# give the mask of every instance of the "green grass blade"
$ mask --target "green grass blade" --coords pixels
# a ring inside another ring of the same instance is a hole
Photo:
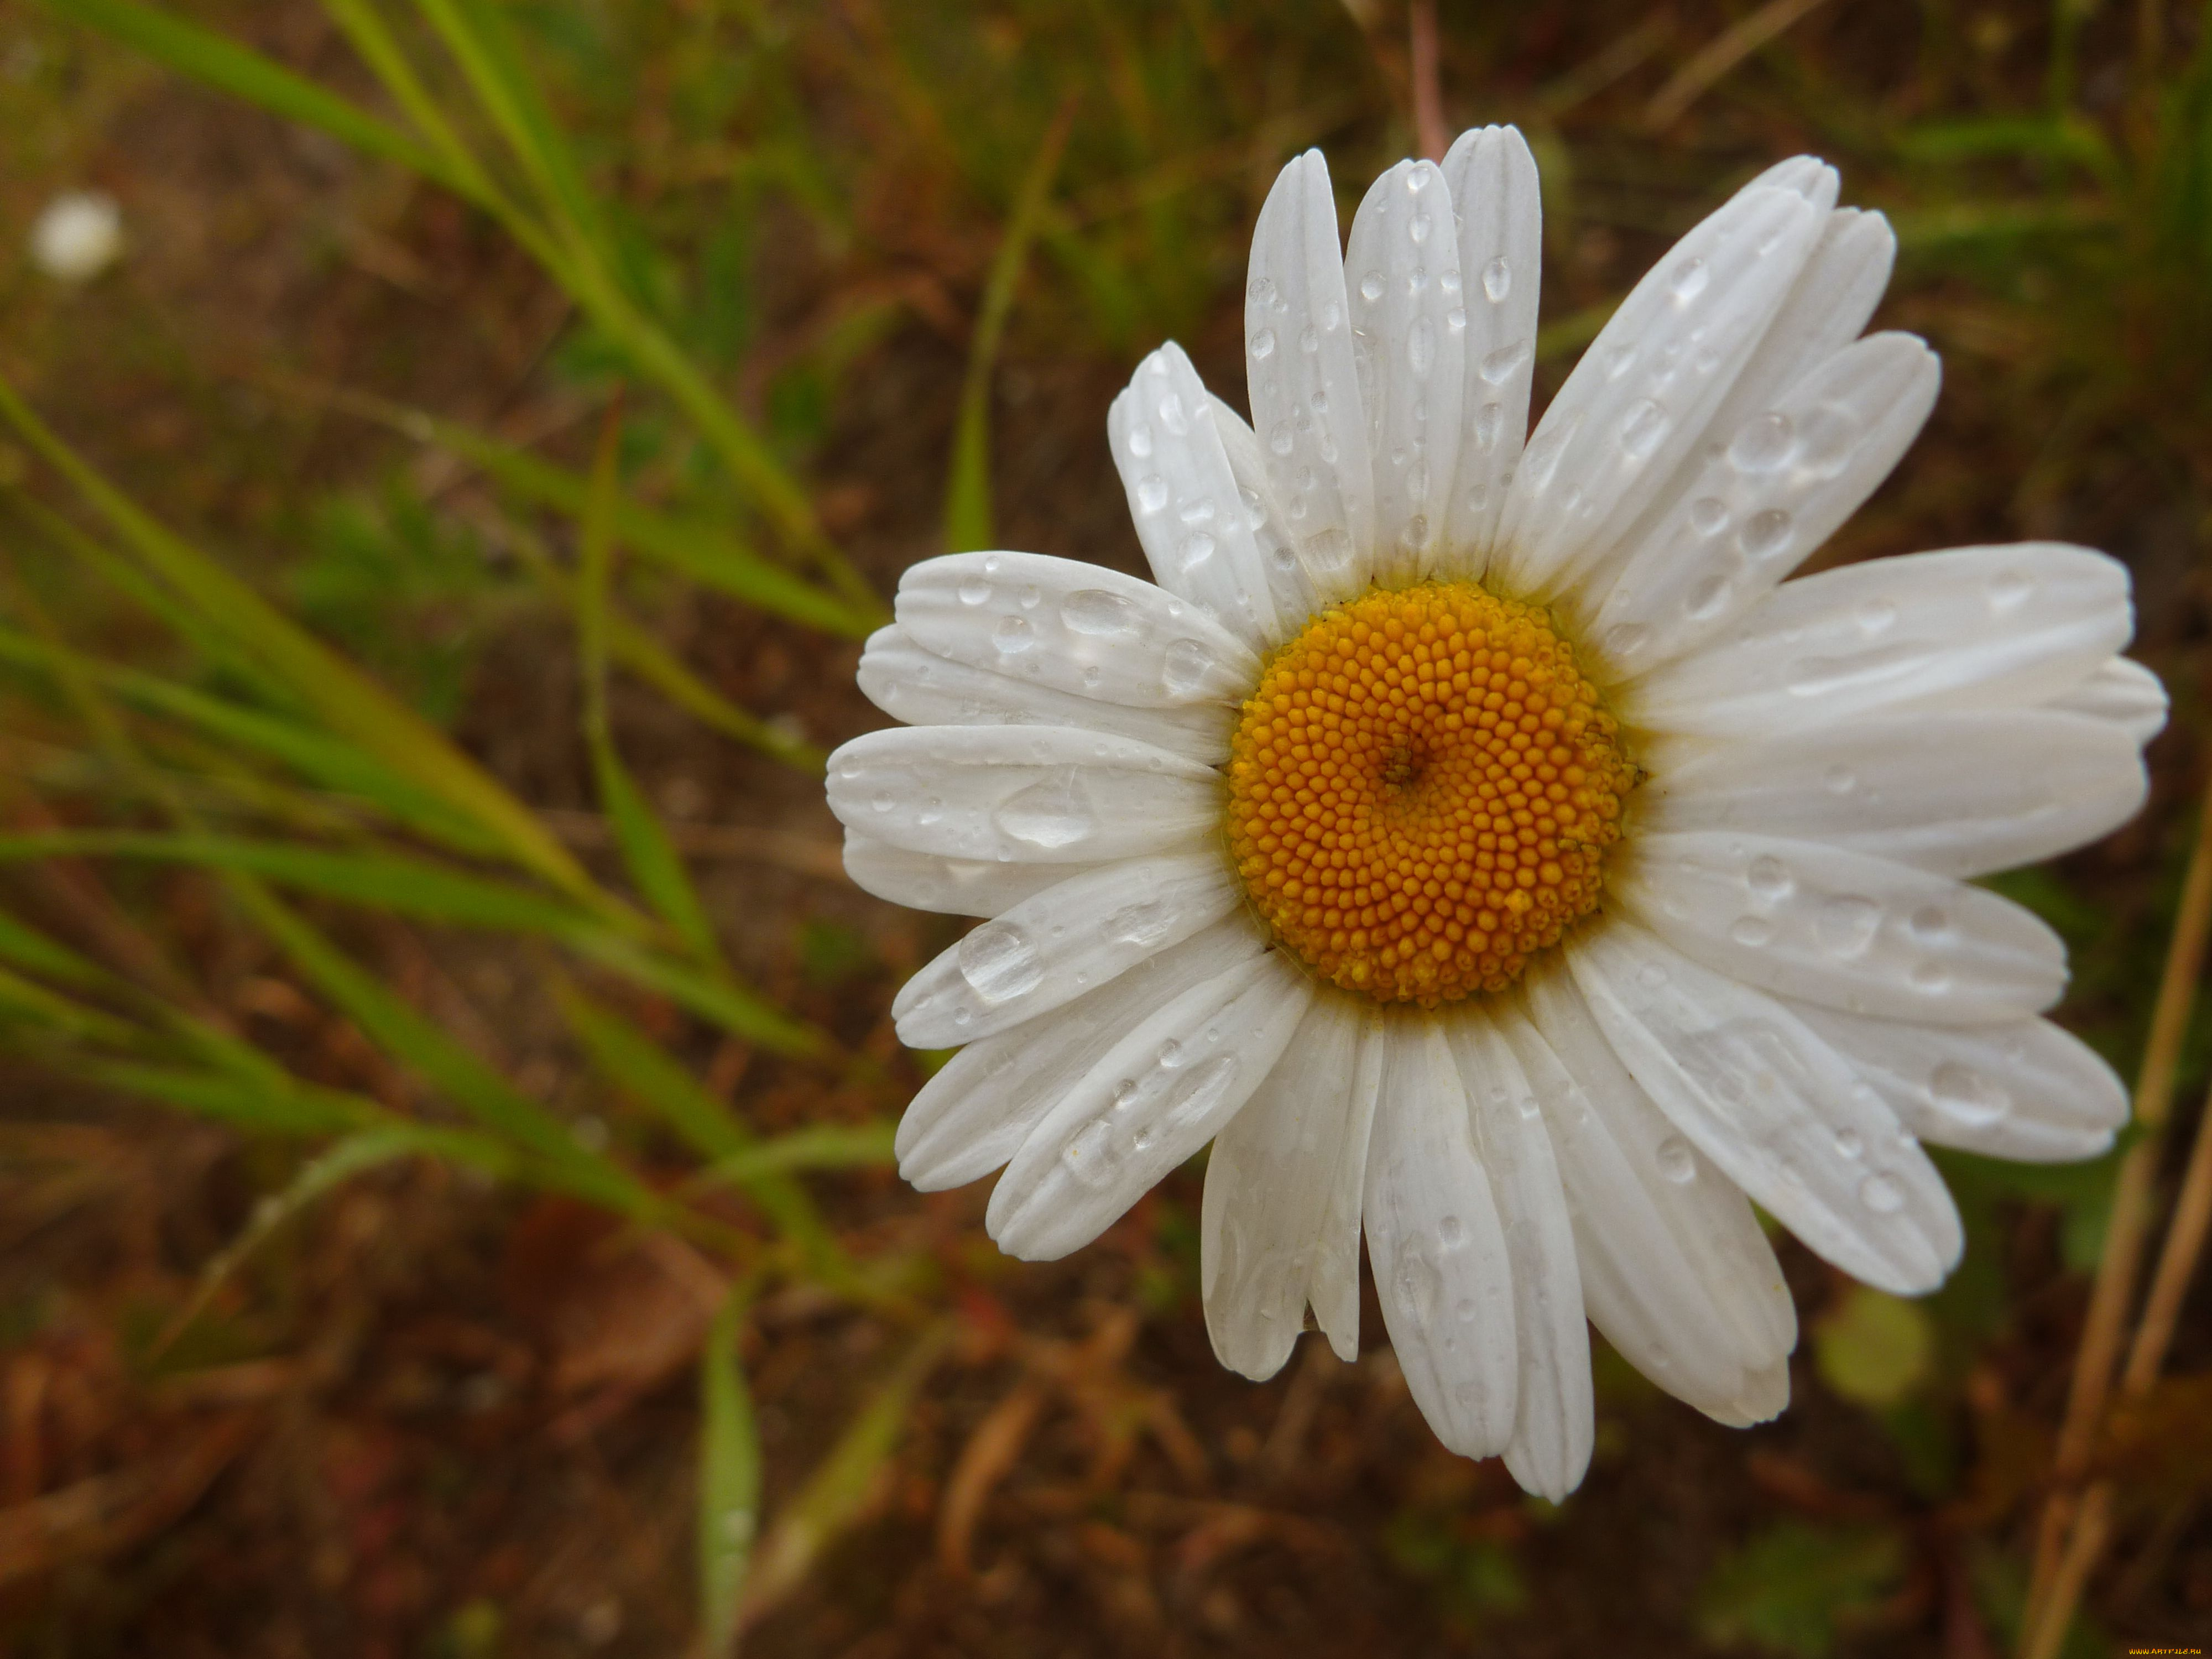
[[[82,1054],[52,1057],[53,1063],[88,1080],[156,1101],[245,1129],[289,1135],[318,1136],[342,1133],[390,1120],[388,1115],[367,1100],[295,1080],[289,1088],[275,1080],[172,1063],[110,1060]]]
[[[90,962],[6,913],[0,911],[0,958],[24,969],[77,988],[93,988],[110,983],[110,975]]]
[[[989,418],[991,377],[1016,291],[1042,216],[1072,125],[1073,104],[1064,106],[1047,132],[1022,181],[988,279],[971,345],[957,427],[946,497],[945,538],[948,551],[964,551],[994,546]]]
[[[734,1289],[711,1327],[702,1356],[697,1532],[697,1564],[702,1650],[708,1656],[726,1653],[733,1640],[757,1525],[761,1492],[761,1453],[740,1352],[747,1293]]]
[[[584,733],[592,757],[599,796],[632,879],[648,904],[673,930],[701,963],[719,969],[720,949],[682,860],[663,826],[623,764],[612,738],[606,690],[608,592],[615,550],[613,518],[620,427],[618,406],[610,410],[597,454],[583,524],[580,578],[575,586],[585,690]]]
[[[786,1054],[816,1057],[832,1051],[835,1045],[821,1030],[791,1018],[732,979],[709,975],[603,927],[567,941],[574,951],[652,990],[662,993],[697,1015],[744,1040]]]
[[[872,1508],[916,1395],[950,1346],[951,1327],[940,1323],[927,1328],[863,1405],[848,1428],[799,1492],[785,1505],[757,1553],[742,1613],[748,1624],[788,1595],[837,1537],[863,1518]]]
[[[484,827],[519,864],[592,903],[607,903],[582,868],[537,817],[486,772],[381,687],[286,617],[249,586],[144,514],[44,425],[3,381],[0,381],[0,415],[114,527],[148,566],[199,612],[277,674],[331,725]]]
[[[441,156],[391,125],[234,41],[136,0],[45,0],[57,14],[131,46],[171,69],[285,118],[320,130],[366,153],[398,163],[428,177],[459,187],[451,170]]]
[[[701,1179],[750,1184],[769,1173],[802,1170],[886,1167],[894,1162],[895,1122],[881,1121],[854,1126],[825,1125],[799,1130],[721,1157]]]
[[[386,988],[282,902],[249,881],[241,880],[234,889],[248,908],[315,985],[374,1040],[428,1081],[486,1128],[538,1158],[569,1189],[617,1211],[641,1218],[656,1218],[665,1207],[656,1195],[621,1164],[582,1146],[560,1121]]]

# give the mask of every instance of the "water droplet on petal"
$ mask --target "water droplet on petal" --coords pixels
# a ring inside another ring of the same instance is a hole
[[[962,978],[985,1005],[995,1006],[1033,991],[1042,981],[1045,972],[1042,957],[1035,942],[1020,927],[1002,920],[983,923],[963,938],[956,951],[956,962]]]
[[[1697,1175],[1696,1162],[1692,1148],[1681,1137],[1670,1135],[1662,1140],[1656,1150],[1656,1160],[1661,1174],[1668,1180],[1677,1184],[1686,1184],[1693,1180]]]
[[[1941,1114],[1963,1127],[1983,1128],[2002,1119],[2012,1107],[2010,1094],[1990,1079],[1957,1061],[1946,1061],[1937,1065],[1930,1077],[1929,1092]]]
[[[1512,274],[1508,260],[1502,256],[1493,258],[1485,268],[1482,274],[1482,289],[1491,302],[1500,303],[1507,298],[1511,288]]]
[[[1877,1173],[1869,1176],[1857,1190],[1860,1200],[1868,1209],[1880,1214],[1892,1214],[1901,1209],[1905,1202],[1905,1193],[1897,1182],[1886,1174]]]
[[[988,602],[993,593],[992,585],[980,577],[971,577],[961,583],[957,589],[957,596],[963,604],[971,607],[980,606]]]
[[[1010,837],[1042,849],[1057,849],[1078,843],[1095,833],[1098,821],[1080,769],[1070,766],[1026,787],[1001,802],[992,815],[998,828]]]
[[[1361,277],[1358,287],[1361,298],[1371,304],[1379,301],[1385,290],[1385,283],[1381,272],[1370,270]]]
[[[1031,649],[1036,645],[1036,636],[1030,623],[1022,617],[1009,616],[1002,618],[993,632],[993,643],[1002,656],[1017,656]]]
[[[1816,940],[1832,955],[1849,961],[1863,954],[1872,944],[1881,921],[1881,907],[1873,900],[1863,896],[1840,896],[1828,899],[1817,912],[1814,924]]]
[[[1082,590],[1070,595],[1060,608],[1062,623],[1073,632],[1095,637],[1133,637],[1140,629],[1140,616],[1134,604],[1121,596],[1101,590]]]
[[[1218,665],[1211,652],[1195,640],[1183,639],[1173,642],[1163,655],[1163,682],[1168,691],[1177,697],[1187,697],[1200,690]]]
[[[1277,343],[1276,336],[1272,329],[1261,329],[1252,336],[1249,348],[1250,355],[1254,360],[1264,360],[1273,354]]]
[[[1710,271],[1704,259],[1693,257],[1681,262],[1668,276],[1668,288],[1677,299],[1686,302],[1694,298],[1705,289],[1710,282]]]
[[[1748,474],[1765,474],[1778,470],[1789,462],[1796,446],[1795,430],[1789,416],[1771,410],[1747,422],[1733,439],[1727,452],[1729,460],[1738,471]]]

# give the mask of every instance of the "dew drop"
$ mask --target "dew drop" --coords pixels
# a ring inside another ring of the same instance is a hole
[[[1287,457],[1291,454],[1296,442],[1296,431],[1289,421],[1283,421],[1276,423],[1271,430],[1269,441],[1271,449],[1279,457]]]
[[[1881,908],[1875,901],[1863,896],[1840,896],[1828,899],[1815,915],[1814,936],[1822,947],[1839,959],[1850,960],[1863,955],[1873,943],[1881,919]]]
[[[1492,303],[1501,303],[1509,296],[1512,283],[1512,272],[1508,260],[1502,256],[1493,258],[1484,269],[1481,278],[1484,293]]]
[[[1844,1158],[1856,1160],[1863,1155],[1863,1143],[1862,1136],[1856,1131],[1847,1127],[1837,1131],[1834,1142],[1838,1153]]]
[[[1893,626],[1899,619],[1899,609],[1894,602],[1887,599],[1877,599],[1866,601],[1860,605],[1856,613],[1856,623],[1863,633],[1869,636],[1878,635]]]
[[[1529,343],[1524,340],[1502,346],[1486,354],[1480,362],[1478,370],[1480,376],[1486,383],[1495,386],[1503,384],[1511,377],[1529,355]]]
[[[1697,1173],[1695,1158],[1692,1149],[1686,1140],[1678,1136],[1669,1135],[1661,1141],[1656,1150],[1656,1163],[1663,1177],[1675,1184],[1686,1184],[1694,1180]]]
[[[1840,796],[1850,793],[1857,787],[1856,775],[1850,769],[1841,765],[1834,765],[1826,769],[1823,775],[1823,786],[1831,793]]]
[[[1860,1201],[1869,1210],[1880,1214],[1893,1214],[1902,1208],[1905,1202],[1905,1194],[1897,1182],[1887,1175],[1876,1173],[1869,1176],[1857,1190]]]
[[[1693,257],[1681,262],[1670,275],[1668,287],[1678,300],[1686,302],[1693,299],[1707,287],[1711,275],[1704,259]]]
[[[1730,522],[1730,514],[1725,504],[1717,498],[1707,496],[1696,499],[1688,507],[1688,521],[1692,531],[1700,537],[1709,538],[1721,533]]]
[[[1002,656],[1012,657],[1019,655],[1031,649],[1036,644],[1035,632],[1029,622],[1021,617],[1009,616],[1000,620],[993,632],[993,644]]]
[[[1663,965],[1656,962],[1647,962],[1638,969],[1636,976],[1638,983],[1649,988],[1656,988],[1665,984],[1668,977],[1668,971]]]
[[[1253,335],[1249,343],[1249,354],[1254,360],[1263,360],[1273,355],[1277,343],[1276,336],[1272,329],[1261,329]]]
[[[962,978],[987,1006],[1000,1004],[1034,991],[1044,977],[1043,958],[1035,942],[1020,927],[1001,920],[987,922],[965,935],[956,950],[956,962]]]
[[[1156,945],[1167,937],[1177,919],[1173,907],[1164,898],[1126,906],[1109,917],[1104,926],[1107,937],[1115,943],[1139,946]]]
[[[1683,614],[1687,620],[1697,622],[1708,621],[1721,614],[1725,608],[1733,589],[1732,580],[1726,573],[1716,572],[1705,577],[1692,586],[1684,601]]]
[[[1140,459],[1150,458],[1153,452],[1154,441],[1149,425],[1139,423],[1133,426],[1127,434],[1127,447],[1132,456]]]
[[[1135,636],[1140,630],[1140,617],[1136,606],[1126,598],[1102,590],[1082,590],[1070,595],[1060,608],[1062,622],[1070,631],[1092,637],[1110,638]]]
[[[1768,855],[1762,855],[1753,860],[1747,871],[1746,880],[1753,892],[1769,903],[1786,898],[1794,890],[1794,879],[1787,866],[1779,859]]]
[[[2013,1104],[2008,1092],[1990,1079],[1957,1061],[1939,1063],[1929,1078],[1929,1091],[1936,1107],[1944,1116],[1963,1127],[1979,1128],[1994,1123],[2006,1115]]]
[[[972,577],[962,582],[957,589],[957,595],[963,604],[971,607],[980,606],[988,602],[993,592],[991,584],[979,577]]]
[[[1200,532],[1185,539],[1181,550],[1182,568],[1187,574],[1203,564],[1211,558],[1216,550],[1216,538],[1208,532]]]
[[[1774,931],[1772,924],[1765,919],[1748,915],[1737,918],[1729,929],[1730,937],[1738,944],[1751,948],[1762,947],[1772,940]]]
[[[1359,283],[1359,291],[1363,299],[1371,304],[1380,301],[1385,290],[1385,282],[1381,273],[1370,270],[1363,276]]]
[[[1991,579],[1988,586],[1988,600],[1991,611],[2001,614],[2017,609],[2027,601],[2034,591],[2035,583],[2028,574],[2016,569],[2001,572]]]
[[[1630,460],[1640,463],[1648,459],[1666,437],[1673,424],[1660,404],[1650,399],[1640,399],[1626,412],[1619,429],[1619,441],[1623,453]]]
[[[1778,411],[1769,411],[1745,423],[1731,441],[1727,453],[1729,462],[1741,472],[1761,475],[1777,471],[1788,463],[1796,447],[1795,429],[1790,417]]]
[[[1474,435],[1478,452],[1486,454],[1494,451],[1502,431],[1504,409],[1502,404],[1492,402],[1483,404],[1477,414],[1474,427]]]
[[[1049,850],[1071,846],[1091,836],[1097,828],[1097,815],[1080,770],[1072,767],[1059,770],[1006,798],[993,812],[994,822],[1005,835],[1031,846]]]
[[[1619,624],[1607,631],[1603,642],[1606,652],[1616,660],[1624,660],[1633,657],[1649,646],[1651,630],[1644,624],[1630,623]]]
[[[1188,697],[1202,690],[1217,666],[1216,660],[1207,648],[1196,641],[1186,638],[1174,641],[1164,654],[1162,677],[1164,688],[1176,697]]]
[[[1320,344],[1320,332],[1315,325],[1309,325],[1300,332],[1299,343],[1302,352],[1310,355],[1317,354]]]
[[[1952,976],[1948,968],[1935,961],[1922,961],[1915,965],[1908,975],[1911,983],[1915,989],[1925,994],[1939,995],[1950,989]]]
[[[1790,544],[1793,526],[1791,515],[1782,508],[1771,508],[1757,513],[1746,521],[1739,535],[1739,544],[1743,552],[1753,561],[1764,561],[1784,552]]]

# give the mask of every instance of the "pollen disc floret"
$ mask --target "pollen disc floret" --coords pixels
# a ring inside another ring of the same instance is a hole
[[[1614,723],[1545,612],[1462,581],[1373,593],[1321,615],[1273,656],[1243,711],[1232,747],[1228,834],[1239,874],[1277,938],[1329,981],[1379,1000],[1430,1005],[1510,985],[1532,954],[1553,945],[1599,901],[1603,852],[1621,836],[1621,803],[1635,779]]]

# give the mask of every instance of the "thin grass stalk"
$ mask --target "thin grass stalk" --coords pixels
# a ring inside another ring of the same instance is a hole
[[[1419,153],[1428,160],[1441,164],[1448,149],[1449,135],[1443,102],[1436,0],[1414,0],[1410,9],[1410,52],[1414,125]]]
[[[2138,1078],[2133,1118],[2142,1133],[2121,1163],[2103,1252],[2079,1351],[2054,1464],[2054,1486],[2041,1520],[2023,1632],[2033,1635],[2052,1590],[2083,1478],[2101,1425],[2148,1235],[2154,1218],[2152,1196],[2161,1130],[2170,1110],[2174,1076],[2212,928],[2212,781],[2209,781]]]

